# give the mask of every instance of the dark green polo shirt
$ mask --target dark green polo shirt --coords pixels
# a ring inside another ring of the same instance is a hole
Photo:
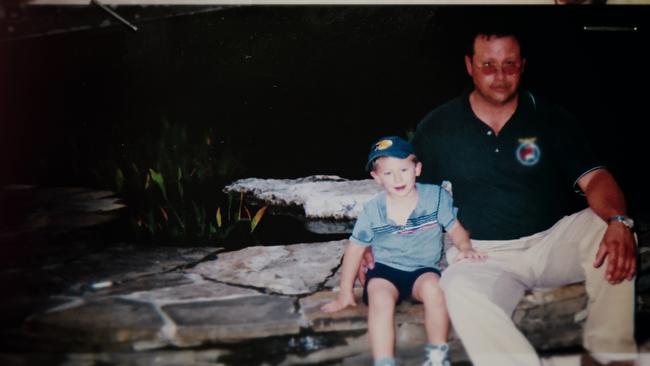
[[[440,184],[444,179],[451,182],[455,204],[459,208],[458,219],[469,231],[472,239],[491,240],[508,240],[527,236],[547,229],[568,212],[569,206],[568,195],[577,187],[576,182],[582,175],[603,166],[597,162],[588,146],[587,140],[574,117],[560,107],[542,100],[528,92],[521,92],[517,109],[498,136],[485,124],[478,119],[470,108],[468,92],[450,101],[429,113],[419,124],[413,140],[416,154],[423,164],[422,182]]]

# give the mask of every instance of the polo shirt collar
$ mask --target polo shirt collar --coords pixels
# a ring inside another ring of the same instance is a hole
[[[412,217],[414,212],[423,212],[425,207],[423,202],[422,195],[423,190],[422,183],[416,182],[416,187],[418,196],[418,200],[414,209],[410,214],[408,218]],[[389,219],[387,216],[387,207],[386,203],[387,199],[387,195],[385,191],[381,192],[381,196],[379,200],[379,206],[381,218],[383,222],[389,223]],[[394,221],[390,220],[391,223],[396,224]]]
[[[467,90],[462,96],[461,105],[466,118],[462,119],[469,122],[469,127],[474,129],[482,134],[491,129],[491,128],[476,116],[471,107],[469,96],[473,90]],[[520,89],[518,96],[518,102],[516,110],[503,127],[505,129],[508,125],[517,120],[522,113],[526,113],[527,114],[535,110],[534,99],[531,93],[526,90]]]

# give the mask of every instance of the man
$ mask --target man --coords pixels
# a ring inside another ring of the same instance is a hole
[[[620,188],[610,173],[594,159],[574,118],[562,109],[519,87],[526,60],[522,55],[519,37],[509,32],[482,31],[476,33],[465,57],[466,68],[475,85],[472,91],[448,102],[428,114],[419,125],[413,140],[416,153],[423,163],[422,182],[451,181],[459,218],[469,231],[475,248],[488,256],[485,262],[463,261],[451,264],[443,273],[441,281],[453,326],[475,366],[540,366],[540,360],[534,349],[513,323],[511,315],[526,290],[536,287],[556,287],[585,280],[588,297],[588,318],[584,327],[583,346],[590,353],[583,356],[583,365],[633,365],[637,350],[633,332],[634,308],[634,278],[636,270],[636,242],[632,231],[633,221],[627,216],[625,200]],[[569,216],[567,186],[585,195],[589,207]],[[455,254],[453,247],[447,255],[452,258]]]

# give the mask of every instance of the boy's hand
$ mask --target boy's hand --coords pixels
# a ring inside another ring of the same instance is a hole
[[[471,261],[483,261],[487,258],[487,254],[477,251],[473,249],[462,249],[464,250],[460,250],[453,260],[453,262],[457,262],[462,260],[467,259]]]
[[[336,300],[330,302],[326,304],[321,307],[321,311],[328,313],[335,312],[342,310],[349,306],[353,306],[353,307],[357,305],[355,301],[352,293],[345,294],[340,292]]]

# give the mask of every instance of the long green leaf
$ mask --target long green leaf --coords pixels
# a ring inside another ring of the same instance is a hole
[[[252,233],[254,231],[258,224],[261,220],[267,208],[267,206],[266,206],[259,209],[254,216],[251,221],[251,228],[250,232]]]
[[[182,183],[182,177],[183,179],[181,167],[179,165],[178,169],[177,186],[180,198],[181,198],[182,201],[184,195],[184,191]]]
[[[181,201],[184,197],[184,191],[183,186],[181,182],[177,182],[177,187]]]
[[[237,213],[236,221],[240,221],[241,219],[242,210],[244,194],[243,189],[240,193],[240,198],[238,214]]]
[[[194,201],[191,201],[192,206],[194,210],[196,223],[197,224],[198,234],[199,236],[203,235],[203,233],[205,228],[204,215],[201,209]]]
[[[221,228],[222,226],[222,220],[221,209],[222,208],[218,207],[216,213],[216,219],[217,227]]]
[[[146,227],[147,227],[151,234],[154,234],[155,230],[155,223],[154,216],[152,211],[148,211],[146,215],[147,223]]]
[[[164,183],[164,179],[161,173],[157,172],[154,170],[150,168],[149,170],[150,174],[152,180],[157,184],[161,191],[165,200],[167,200],[167,196],[165,187]]]
[[[185,225],[183,220],[176,210],[175,210],[173,206],[170,205],[169,208],[171,213],[173,213],[183,233],[187,232],[186,231]]]
[[[232,208],[233,194],[229,193],[231,194],[228,194],[228,209],[227,213],[228,217],[228,222],[231,222],[231,212]]]
[[[169,221],[167,212],[161,205],[160,209],[162,216],[163,214],[163,220],[164,218],[165,222],[168,222]]]

